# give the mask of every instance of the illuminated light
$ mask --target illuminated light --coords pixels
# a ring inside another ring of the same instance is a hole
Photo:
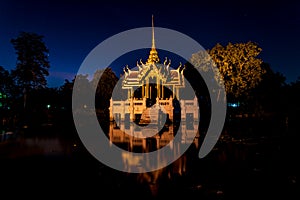
[[[132,156],[132,154],[127,152],[122,152],[122,159],[124,163],[128,164],[128,166],[139,166],[143,158],[141,157],[143,156]]]
[[[231,107],[235,108],[239,107],[239,102],[237,103],[228,103],[228,106]]]
[[[48,110],[51,106],[49,103],[47,106]]]

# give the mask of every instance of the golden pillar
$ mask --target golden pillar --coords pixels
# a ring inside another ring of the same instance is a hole
[[[176,91],[175,92],[175,87],[176,86],[172,85],[172,98],[174,99],[176,95],[175,93]]]
[[[155,97],[161,98],[161,96],[160,92],[161,92],[160,88],[161,84],[160,85],[160,80],[161,79],[157,78],[157,96]]]
[[[149,98],[149,79],[146,79],[146,98]]]
[[[161,98],[164,99],[164,87],[162,83],[162,87],[161,85],[162,89],[162,91]]]
[[[143,99],[145,95],[144,92],[145,92],[144,89],[144,83],[142,83],[142,97]]]

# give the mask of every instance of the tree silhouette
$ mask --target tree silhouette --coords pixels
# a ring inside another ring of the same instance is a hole
[[[282,73],[276,72],[273,71],[268,63],[262,63],[261,67],[267,72],[262,76],[262,81],[252,90],[250,94],[251,102],[253,103],[252,108],[257,113],[265,113],[284,112],[284,111],[280,109],[284,109],[284,103],[283,99],[285,95],[283,95],[284,88],[286,87],[286,82],[285,84],[286,79]]]
[[[17,93],[16,92],[16,88],[13,82],[11,75],[8,70],[4,69],[1,65],[0,68],[0,107],[10,110],[11,113],[12,109],[17,109],[18,99],[19,97]]]
[[[72,98],[72,100],[74,107],[75,108],[81,110],[82,108],[87,107],[91,108],[92,107],[85,97],[90,95],[92,92],[91,84],[89,80],[88,79],[88,74],[77,74],[75,77],[74,82],[76,78],[77,88],[76,86],[75,88],[73,84],[73,91],[72,90],[73,94],[75,92],[81,95],[77,98],[75,100],[73,96]]]
[[[65,81],[63,85],[59,87],[59,93],[61,97],[60,98],[60,102],[61,106],[65,108],[70,110],[71,109],[72,101],[72,94],[74,82],[75,79],[74,79],[71,81],[70,81],[67,79],[65,79]]]
[[[18,85],[23,85],[27,89],[43,87],[46,87],[47,83],[46,77],[49,73],[50,63],[49,65],[48,57],[49,51],[45,44],[43,40],[43,36],[39,35],[35,33],[21,32],[17,38],[10,40],[16,50],[17,58],[17,64],[16,69],[12,71],[13,76],[15,79]]]
[[[118,79],[116,75],[110,67],[108,67],[108,68],[100,70],[97,70],[94,74],[94,76],[91,82],[91,83],[96,90],[96,100],[95,104],[97,108],[103,109],[107,109],[110,105],[110,99],[112,95],[114,88],[118,81]],[[98,81],[98,82],[96,81],[97,79]]]
[[[45,44],[43,40],[43,36],[37,34],[35,33],[21,32],[17,38],[11,40],[17,55],[17,60],[16,69],[11,72],[13,79],[20,90],[20,92],[23,91],[24,97],[24,108],[27,100],[27,95],[29,91],[33,89],[44,88],[47,86],[47,81],[45,77],[49,75],[49,71],[50,65],[48,59],[48,55],[49,51]]]
[[[0,67],[0,93],[10,96],[11,95],[12,83],[11,77],[9,71],[8,71],[1,66]]]

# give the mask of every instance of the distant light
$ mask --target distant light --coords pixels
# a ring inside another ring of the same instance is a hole
[[[87,105],[82,106],[85,108],[87,108]]]
[[[238,106],[235,102],[234,104],[233,102],[232,107],[238,107]]]
[[[47,106],[48,110],[51,106],[49,103]]]
[[[228,106],[231,107],[235,108],[239,107],[239,102],[237,103],[228,103]]]

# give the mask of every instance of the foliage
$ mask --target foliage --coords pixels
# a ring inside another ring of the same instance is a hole
[[[45,44],[43,40],[43,36],[39,35],[35,33],[21,32],[17,38],[11,40],[16,52],[17,56],[17,62],[16,69],[12,71],[12,75],[17,85],[28,90],[31,89],[44,88],[47,86],[47,82],[46,78],[49,74],[48,69],[49,71],[50,66],[48,58],[49,51]]]
[[[224,83],[227,95],[237,98],[242,96],[246,96],[251,89],[257,86],[262,79],[262,75],[266,72],[261,66],[262,60],[257,57],[262,50],[257,44],[252,42],[247,43],[238,43],[234,44],[230,43],[226,46],[222,46],[221,44],[218,44],[211,49],[206,51],[202,50],[192,55],[191,59],[191,63],[202,72],[206,72],[213,71],[215,75],[215,80],[220,83]],[[218,69],[219,73],[216,72],[216,68]]]
[[[9,95],[10,96],[12,92],[12,81],[9,71],[8,71],[1,66],[0,67],[0,93],[2,93],[6,95]]]
[[[75,76],[74,82],[76,78],[76,87],[73,87],[73,88],[72,92],[76,92],[77,93],[81,95],[79,96],[85,97],[90,96],[91,92],[91,85],[88,79],[88,74],[82,75],[84,74],[79,74]],[[79,98],[73,99],[72,97],[73,105],[73,106],[79,109],[81,109],[84,107],[91,107],[90,102],[88,102],[86,98]]]
[[[110,102],[109,101],[112,95],[114,88],[118,81],[118,79],[116,75],[110,67],[109,67],[105,69],[97,70],[94,74],[94,76],[91,82],[92,86],[95,87],[96,87],[96,107],[99,108],[108,108],[110,104]]]
[[[283,98],[287,96],[284,95],[284,89],[286,86],[286,82],[285,84],[286,78],[281,73],[273,71],[268,63],[262,63],[261,67],[265,70],[266,73],[262,75],[262,79],[258,86],[253,89],[250,93],[251,101],[253,105],[251,106],[253,110],[257,113],[271,113],[275,111],[275,110],[278,111],[285,108],[284,104],[284,100]],[[285,111],[281,110],[279,111],[284,112]]]

